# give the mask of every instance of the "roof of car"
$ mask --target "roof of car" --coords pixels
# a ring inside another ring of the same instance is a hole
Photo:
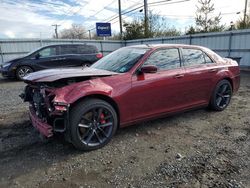
[[[202,50],[209,54],[213,57],[213,59],[221,61],[223,59],[220,56],[208,48],[206,47],[195,45],[179,44],[142,44],[140,45],[129,46],[127,47],[143,48],[154,49],[167,47],[180,48],[194,48]]]
[[[60,44],[55,44],[43,46],[44,47],[58,46],[76,46],[77,44],[77,46],[81,45],[88,46],[94,46],[94,45],[83,43],[76,43],[72,44],[68,43],[64,43]]]
[[[170,47],[189,47],[202,48],[206,48],[201,46],[195,45],[179,44],[143,44],[139,45],[127,46],[130,47],[145,48],[155,48]]]

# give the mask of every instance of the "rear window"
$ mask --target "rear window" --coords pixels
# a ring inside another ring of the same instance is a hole
[[[91,45],[79,45],[78,48],[78,53],[81,54],[91,54],[99,52],[98,51],[96,47]]]

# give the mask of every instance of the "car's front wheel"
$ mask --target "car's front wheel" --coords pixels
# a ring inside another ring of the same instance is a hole
[[[24,77],[29,74],[33,72],[32,68],[31,68],[28,66],[22,66],[18,68],[17,67],[16,74],[16,78],[19,80],[23,80],[23,76]]]
[[[210,105],[211,109],[218,111],[222,111],[223,110],[227,107],[230,102],[232,95],[232,88],[231,83],[227,80],[222,80],[216,85],[215,89],[211,98]]]
[[[109,142],[116,131],[118,123],[117,113],[112,106],[108,103],[102,100],[98,99],[86,99],[75,106],[71,111],[70,116],[71,138],[73,145],[77,148],[81,150],[92,150],[100,148],[107,144]]]

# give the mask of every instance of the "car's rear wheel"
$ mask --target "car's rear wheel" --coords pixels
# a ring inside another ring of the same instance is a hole
[[[116,131],[118,122],[117,114],[113,107],[108,103],[102,100],[98,99],[86,99],[74,107],[73,108],[70,114],[71,138],[73,145],[77,148],[81,150],[92,150],[100,148],[107,144],[109,142]]]
[[[24,77],[29,74],[33,72],[32,68],[31,68],[28,66],[22,66],[18,68],[17,67],[16,74],[16,78],[19,80],[23,80],[23,76]]]
[[[231,83],[227,80],[221,80],[216,86],[212,96],[211,98],[210,105],[211,109],[218,111],[222,111],[223,110],[227,107],[230,102],[232,95],[232,88]]]

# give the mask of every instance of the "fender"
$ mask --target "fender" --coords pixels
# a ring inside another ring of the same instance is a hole
[[[98,94],[103,95],[110,97],[112,94],[113,88],[100,80],[99,78],[92,80],[88,80],[81,83],[82,84],[77,83],[66,86],[62,88],[56,89],[54,93],[55,95],[53,102],[58,103],[72,104],[73,103],[79,99],[89,95],[94,95]]]
[[[231,82],[233,91],[234,93],[238,90],[240,82],[240,72],[237,62],[231,61],[231,66],[225,67],[219,67],[219,69],[217,73],[216,74],[213,79],[213,83],[214,83],[212,88],[216,88],[215,87],[220,80],[227,79]],[[236,63],[236,65],[234,64]]]

